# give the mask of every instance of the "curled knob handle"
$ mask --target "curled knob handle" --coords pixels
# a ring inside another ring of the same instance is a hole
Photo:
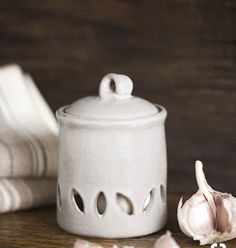
[[[116,97],[122,99],[130,98],[133,88],[133,83],[131,79],[128,76],[121,74],[110,73],[103,77],[103,78],[101,81],[99,88],[99,95],[102,100],[104,99],[108,99],[112,97]],[[112,88],[112,83],[114,83],[114,88]]]

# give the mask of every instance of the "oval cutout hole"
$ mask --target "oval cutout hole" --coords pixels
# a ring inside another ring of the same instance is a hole
[[[61,208],[62,204],[61,199],[61,193],[59,183],[57,186],[57,203],[59,208]]]
[[[100,192],[97,198],[97,211],[99,215],[103,215],[106,209],[106,200],[105,196],[103,192]]]
[[[144,212],[148,211],[151,207],[154,201],[154,197],[155,189],[152,189],[147,196],[144,202],[143,209]]]
[[[114,93],[116,92],[116,86],[114,80],[111,80],[110,83],[109,87],[110,87],[111,92]]]
[[[132,215],[134,212],[132,203],[130,199],[122,194],[118,193],[117,194],[117,202],[119,206],[123,212],[129,215]]]
[[[84,213],[84,206],[82,198],[78,192],[74,189],[72,191],[72,195],[73,199],[81,213]]]
[[[163,203],[166,203],[166,198],[165,189],[163,185],[161,183],[160,188],[160,195]]]

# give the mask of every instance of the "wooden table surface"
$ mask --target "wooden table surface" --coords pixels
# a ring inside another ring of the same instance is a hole
[[[212,187],[236,195],[235,173],[236,159],[236,21],[236,0],[153,0],[147,1],[135,0],[43,0],[39,1],[25,0],[16,1],[10,0],[0,0],[0,64],[19,63],[25,71],[31,74],[53,111],[83,96],[96,95],[100,79],[108,72],[118,72],[128,74],[134,80],[134,94],[165,106],[169,112],[166,126],[168,158],[169,219],[167,228],[171,230],[182,247],[198,247],[192,241],[180,233],[176,220],[176,203],[179,196],[193,193],[197,189],[194,177],[194,160],[199,159],[205,162],[205,171]],[[71,247],[75,237],[60,230],[56,225],[54,208],[47,208],[4,215],[0,217],[0,247]],[[118,241],[100,240],[107,248],[116,243],[124,243],[133,244],[137,247],[151,247],[154,241],[160,233],[137,239]],[[228,247],[235,247],[235,242],[227,242]]]
[[[43,209],[38,209],[17,213],[7,214],[1,217],[0,223],[1,227],[0,234],[0,247],[5,248],[72,248],[76,238],[81,238],[77,236],[69,234],[59,228],[56,221],[55,207],[50,207]],[[102,245],[106,248],[111,247],[115,244],[119,246],[124,245],[129,245],[134,246],[137,248],[151,248],[157,238],[167,230],[170,230],[181,248],[192,248],[199,247],[198,243],[193,241],[180,232],[177,222],[176,215],[176,207],[179,200],[180,196],[176,194],[171,194],[168,198],[169,207],[168,222],[164,229],[157,233],[145,237],[125,239],[105,239],[83,238],[84,239],[98,243]],[[236,248],[236,240],[226,242],[228,248]],[[205,247],[210,247],[210,245],[206,245]]]

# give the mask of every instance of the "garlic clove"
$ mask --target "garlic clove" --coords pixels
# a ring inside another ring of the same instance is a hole
[[[132,204],[129,198],[125,196],[122,194],[118,193],[117,196],[117,201],[120,207],[123,212],[129,215],[132,215],[134,211],[133,208]]]
[[[73,248],[104,248],[98,244],[90,242],[85,240],[79,239],[77,239],[74,244]]]
[[[178,244],[176,242],[171,236],[171,234],[168,230],[167,233],[163,235],[159,238],[157,240],[154,245],[154,248],[180,248]]]
[[[177,216],[180,228],[184,234],[196,240],[200,241],[201,245],[209,244],[217,242],[222,242],[236,237],[236,198],[229,194],[215,191],[209,186],[206,180],[203,170],[203,165],[201,161],[196,161],[195,165],[196,177],[199,188],[198,192],[196,193],[189,199],[183,204],[182,197],[180,200],[178,205]]]
[[[182,211],[178,210],[178,216],[179,222],[182,222],[182,225],[180,225],[181,229],[186,235],[191,237],[196,236],[201,236],[206,234],[209,233],[214,230],[214,219],[213,214],[209,205],[205,199],[203,195],[197,194],[195,194],[194,197],[190,198],[184,205]],[[182,200],[179,204],[178,209],[180,209],[182,205]],[[182,214],[182,216],[179,215]]]
[[[231,205],[229,199],[227,198],[223,199],[222,197],[217,196],[215,200],[216,208],[217,209],[216,214],[216,221],[217,225],[216,227],[217,231],[221,232],[222,234],[225,230],[229,229],[230,229],[230,222],[232,218],[232,214],[230,210],[231,209]],[[231,230],[227,230],[229,231]]]

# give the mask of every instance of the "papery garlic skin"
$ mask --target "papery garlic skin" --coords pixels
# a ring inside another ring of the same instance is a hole
[[[176,242],[171,236],[171,234],[168,230],[167,233],[163,235],[159,238],[157,240],[154,245],[154,248],[180,248],[178,244]]]
[[[217,242],[221,242],[232,239],[236,237],[236,198],[229,194],[225,193],[218,192],[212,189],[208,184],[205,177],[203,170],[203,165],[201,161],[196,161],[195,167],[196,173],[196,177],[199,188],[198,192],[196,193],[189,199],[183,204],[182,197],[178,206],[177,216],[180,228],[187,236],[191,237],[195,240],[199,241],[201,245],[210,244]]]
[[[126,246],[122,246],[122,248],[136,248],[134,246],[124,245]],[[112,248],[120,248],[116,245],[113,245]]]
[[[77,239],[74,244],[73,248],[104,248],[98,244],[90,242],[85,240],[79,239]]]
[[[182,198],[181,200],[178,207],[178,218],[181,230],[188,236],[192,237],[195,236],[203,236],[208,233],[209,233],[214,230],[214,218],[211,210],[207,202],[202,194],[195,194],[194,197],[190,198],[184,205],[182,208]],[[205,214],[207,211],[207,215]]]

